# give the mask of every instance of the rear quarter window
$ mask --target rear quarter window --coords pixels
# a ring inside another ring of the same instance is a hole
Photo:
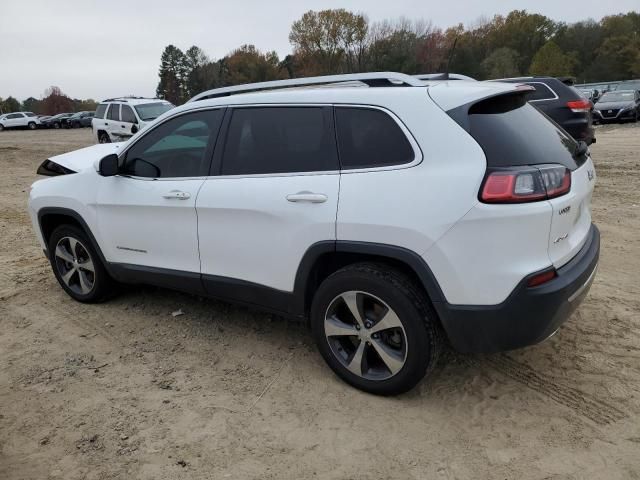
[[[388,114],[381,110],[363,107],[335,107],[336,123],[340,160],[342,169],[370,168],[399,165],[413,162],[415,156],[414,151],[407,137],[395,120]]]
[[[534,87],[536,91],[529,93],[527,98],[529,101],[550,100],[557,98],[557,96],[551,88],[545,84],[540,82],[532,82],[526,84],[533,87]]]

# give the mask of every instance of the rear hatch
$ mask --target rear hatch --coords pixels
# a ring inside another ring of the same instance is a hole
[[[595,181],[595,174],[593,164],[585,144],[576,142],[570,135],[548,117],[526,102],[526,88],[511,85],[511,89],[468,101],[468,94],[464,97],[466,103],[453,107],[451,94],[443,91],[442,105],[447,104],[447,113],[479,143],[485,154],[487,162],[487,174],[479,193],[479,200],[485,201],[483,189],[490,174],[495,173],[500,175],[515,171],[514,178],[518,178],[520,173],[535,172],[533,184],[539,179],[541,194],[535,196],[535,186],[531,186],[531,195],[512,196],[506,201],[497,200],[491,203],[505,203],[504,208],[510,208],[508,204],[541,201],[547,202],[553,207],[549,230],[548,251],[551,263],[558,269],[576,255],[586,240],[591,223],[591,198]],[[430,95],[438,104],[439,89],[435,87],[428,90]],[[523,182],[513,182],[518,185],[528,186]]]

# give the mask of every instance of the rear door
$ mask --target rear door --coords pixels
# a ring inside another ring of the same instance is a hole
[[[336,219],[340,178],[331,106],[249,106],[230,109],[227,114],[227,126],[221,133],[224,143],[214,156],[214,173],[204,184],[197,199],[198,225],[203,280],[210,294],[215,295],[222,283],[241,280],[247,285],[256,284],[287,292],[293,291],[296,272],[307,249],[318,242],[334,241],[336,237]]]
[[[118,136],[119,131],[120,113],[120,104],[116,103],[111,103],[106,113],[105,122],[104,120],[105,129],[109,136],[112,142],[118,142],[123,140]]]
[[[135,115],[131,106],[124,104],[121,105],[120,120],[116,127],[116,131],[118,132],[118,136],[124,140],[128,139],[132,136],[137,132],[137,119]]]

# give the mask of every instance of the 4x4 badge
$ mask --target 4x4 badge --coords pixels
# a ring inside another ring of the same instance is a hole
[[[592,170],[588,170],[587,172],[588,176],[588,180],[591,181],[594,179],[594,171]]]

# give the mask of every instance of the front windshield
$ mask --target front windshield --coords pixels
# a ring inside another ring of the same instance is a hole
[[[145,121],[149,121],[154,119],[166,112],[174,107],[171,103],[165,102],[156,102],[158,103],[153,103],[138,105],[134,107],[136,111],[141,120]]]
[[[617,92],[616,91],[612,92],[607,92],[600,98],[599,103],[612,102],[634,101],[634,92],[632,91],[624,92],[626,91],[621,91]]]

